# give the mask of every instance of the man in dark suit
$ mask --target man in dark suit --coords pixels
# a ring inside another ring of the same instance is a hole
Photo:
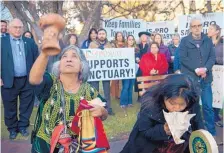
[[[29,135],[27,128],[29,125],[29,119],[31,115],[34,103],[34,92],[32,87],[29,83],[29,78],[28,80],[30,70],[38,55],[38,48],[33,40],[22,36],[23,30],[23,23],[18,19],[13,19],[9,24],[9,35],[1,38],[1,45],[1,92],[4,108],[4,115],[5,125],[7,126],[9,133],[9,139],[15,139],[19,131],[23,137]],[[20,101],[19,112],[20,112],[18,121],[17,114],[17,110],[18,96]]]
[[[0,37],[3,37],[9,35],[7,32],[7,21],[3,20],[1,20],[1,33]]]

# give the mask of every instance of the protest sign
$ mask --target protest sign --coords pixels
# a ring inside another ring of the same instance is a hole
[[[109,41],[115,39],[115,36],[116,32],[122,32],[125,37],[127,37],[129,35],[133,35],[135,38],[136,40],[138,37],[138,33],[145,30],[146,24],[143,20],[139,19],[123,19],[119,18],[121,19],[111,19],[113,20],[108,19],[104,19],[103,26],[102,26],[107,32],[107,37]]]
[[[98,49],[85,49],[83,50],[86,57],[89,63],[91,74],[88,81],[92,81],[111,80],[127,79],[131,79],[135,78],[135,65],[134,48],[105,48],[104,50]]]
[[[223,81],[224,73],[224,66],[222,65],[214,65],[212,70],[213,74],[212,90],[213,94],[213,107],[218,108],[222,108],[224,99],[224,93],[223,95],[224,87]]]
[[[156,22],[147,22],[146,25],[146,31],[148,31],[150,33],[155,32],[161,34],[163,36],[163,40],[165,44],[166,44],[171,41],[173,34],[175,34],[175,26],[173,21],[158,21]]]
[[[179,33],[181,37],[187,36],[189,33],[190,26],[190,22],[192,18],[196,17],[200,19],[201,19],[203,28],[203,33],[207,34],[209,25],[213,24],[217,24],[218,25],[222,28],[224,27],[223,18],[223,12],[217,12],[215,13],[208,13],[204,15],[200,14],[198,14],[182,15],[178,17],[179,22],[178,27],[178,33]]]

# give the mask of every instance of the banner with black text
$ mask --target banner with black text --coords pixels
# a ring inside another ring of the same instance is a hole
[[[105,48],[104,50],[98,49],[83,49],[85,55],[89,63],[91,74],[88,80],[89,81],[113,80],[127,79],[131,79],[135,78],[135,57],[134,48]]]
[[[146,24],[143,20],[139,19],[124,19],[121,18],[117,19],[104,19],[103,26],[102,26],[107,32],[107,37],[109,41],[114,40],[116,32],[122,32],[125,37],[125,39],[128,35],[132,35],[136,38],[134,39],[138,39],[138,33],[144,31],[145,31]]]
[[[175,26],[173,21],[158,21],[154,22],[147,22],[146,25],[146,31],[148,31],[150,33],[155,32],[161,34],[163,38],[164,44],[168,44],[172,39],[172,37],[175,33]]]
[[[179,22],[178,27],[178,33],[179,33],[181,37],[187,36],[189,34],[190,30],[190,23],[191,19],[195,17],[200,19],[202,21],[203,31],[204,34],[207,34],[208,30],[208,28],[211,24],[215,24],[219,25],[223,30],[224,27],[223,12],[216,12],[214,13],[208,13],[203,15],[201,14],[196,14],[182,15],[178,17]]]

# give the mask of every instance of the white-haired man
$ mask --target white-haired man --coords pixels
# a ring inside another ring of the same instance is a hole
[[[38,55],[38,48],[33,40],[22,36],[23,30],[23,24],[21,20],[17,19],[13,19],[9,24],[9,35],[2,37],[1,42],[1,92],[4,108],[4,120],[9,132],[9,139],[15,139],[19,131],[24,137],[29,135],[27,128],[29,125],[29,120],[33,109],[34,101],[34,94],[32,86],[29,83],[29,73],[32,66]],[[17,117],[17,113],[18,97],[20,102],[19,109],[20,114],[19,115],[19,121]]]

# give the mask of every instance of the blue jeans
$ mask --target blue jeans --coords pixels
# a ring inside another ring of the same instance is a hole
[[[120,99],[120,105],[125,105],[132,104],[132,98],[133,88],[135,80],[133,79],[124,79],[126,80],[122,80],[122,89]]]
[[[201,82],[201,94],[202,106],[203,114],[205,122],[205,127],[206,125],[207,129],[213,136],[216,135],[216,132],[214,118],[214,113],[212,105],[213,101],[213,97],[212,92],[211,83],[204,83],[203,79]]]

